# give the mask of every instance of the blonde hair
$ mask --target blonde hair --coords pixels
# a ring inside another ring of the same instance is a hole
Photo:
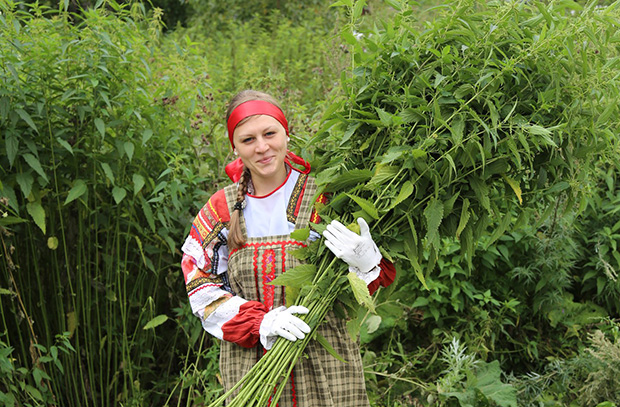
[[[251,172],[246,168],[244,168],[242,175],[238,182],[237,195],[233,211],[230,215],[229,230],[227,242],[230,251],[238,249],[246,243],[241,229],[240,218],[242,209],[245,205],[245,196],[248,191],[248,185],[251,179]],[[252,100],[259,100],[268,102],[276,106],[282,110],[278,102],[269,94],[251,89],[242,91],[235,95],[229,103],[226,115],[226,122],[236,107],[245,102]],[[247,118],[240,121],[238,125],[245,122]]]

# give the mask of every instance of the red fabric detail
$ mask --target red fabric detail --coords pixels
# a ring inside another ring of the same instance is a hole
[[[238,182],[242,174],[244,169],[244,165],[241,159],[242,158],[238,158],[226,165],[225,171],[229,178],[234,182]]]
[[[222,326],[223,338],[224,340],[235,343],[246,348],[251,348],[257,345],[260,338],[259,329],[264,316],[268,311],[265,305],[257,301],[249,301],[241,306],[238,314]]]
[[[185,284],[189,284],[188,277],[189,275],[194,272],[195,266],[196,268],[195,261],[191,256],[190,256],[186,254],[183,254],[181,265],[182,267],[182,271],[184,276]]]
[[[285,158],[285,163],[286,163],[292,167],[293,165],[291,164],[295,164],[300,166],[304,169],[300,170],[297,170],[304,174],[309,174],[311,167],[309,163],[302,158],[296,155],[290,151],[287,151],[287,154]]]
[[[272,309],[274,304],[274,296],[275,286],[268,284],[275,279],[275,252],[272,248],[264,252],[262,260],[262,272],[263,294],[263,303],[268,309]]]
[[[292,393],[293,403],[293,407],[297,407],[296,393],[295,388],[294,374],[292,370],[291,372],[291,377]]]
[[[248,193],[247,195],[255,198],[260,199],[266,198],[270,196],[277,191],[283,187],[289,179],[292,172],[293,171],[289,171],[286,176],[285,180],[277,187],[272,191],[265,195],[260,196],[258,195],[253,195]]]
[[[258,301],[261,301],[260,290],[259,291],[258,270],[258,248],[256,247],[254,248],[253,259],[253,268],[255,280],[256,294]]]
[[[227,123],[228,137],[234,149],[233,138],[234,131],[240,121],[248,117],[256,115],[267,115],[272,117],[281,123],[285,130],[287,135],[289,134],[288,123],[284,114],[280,108],[266,101],[260,100],[252,100],[239,104],[231,113],[228,119]]]
[[[321,222],[321,218],[316,210],[316,204],[326,204],[328,201],[327,197],[325,194],[321,193],[315,202],[315,205],[312,210],[310,218],[310,222],[317,224]]]
[[[396,275],[396,271],[393,263],[383,257],[380,262],[379,266],[381,270],[379,277],[368,285],[368,289],[371,296],[380,286],[386,287],[390,285],[394,280]]]
[[[302,242],[296,241],[292,240],[294,241],[279,241],[275,242],[255,243],[247,243],[245,244],[240,248],[248,247],[255,247],[253,248],[257,249],[260,247],[274,245],[279,245],[283,247],[284,245],[288,244],[292,244],[297,245],[303,247],[307,247],[307,245]],[[234,253],[240,249],[239,247],[239,249],[232,250],[229,255],[229,258]]]

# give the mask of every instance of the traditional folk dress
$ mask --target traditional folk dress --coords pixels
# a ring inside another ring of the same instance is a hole
[[[309,167],[303,172],[288,166],[289,172],[286,181],[268,196],[259,197],[248,194],[240,225],[247,243],[240,248],[229,253],[226,245],[227,227],[237,195],[237,184],[231,185],[213,195],[194,220],[191,231],[182,249],[184,253],[182,264],[187,290],[193,312],[202,320],[203,328],[221,340],[220,366],[224,387],[228,390],[243,377],[265,352],[259,341],[259,327],[265,313],[286,303],[284,287],[269,285],[270,281],[301,262],[289,253],[310,243],[293,240],[289,235],[293,230],[307,227],[310,221],[317,223],[320,219],[313,210],[316,187],[313,178],[307,175]],[[290,406],[306,407],[325,406],[369,406],[365,387],[362,364],[358,345],[349,338],[344,321],[330,312],[318,331],[348,363],[341,363],[314,340],[309,343],[302,358],[298,361],[278,403],[281,407]],[[369,284],[369,292],[373,292],[381,285],[386,286],[393,281],[395,274],[393,265],[386,260],[382,260],[380,277]],[[309,240],[319,238],[318,234],[312,233]]]

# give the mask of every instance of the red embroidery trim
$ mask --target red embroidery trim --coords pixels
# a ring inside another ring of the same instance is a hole
[[[269,249],[264,252],[262,260],[262,275],[264,304],[268,309],[272,309],[274,304],[274,295],[275,287],[267,283],[271,282],[275,277],[275,252],[273,249]]]
[[[256,249],[260,247],[274,245],[278,245],[283,246],[287,244],[292,244],[297,245],[302,247],[306,247],[308,246],[304,243],[299,241],[291,240],[293,241],[278,241],[274,242],[254,243],[245,243],[244,245],[237,249],[231,251],[229,255],[229,257],[239,250],[246,247],[253,247]]]
[[[253,262],[253,267],[255,279],[255,285],[256,289],[257,301],[261,302],[261,298],[260,294],[258,278],[258,266],[257,262],[258,254],[258,247],[254,247]],[[248,245],[243,245],[246,246],[250,246]]]

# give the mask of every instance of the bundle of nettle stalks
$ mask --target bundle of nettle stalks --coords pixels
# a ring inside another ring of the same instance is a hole
[[[483,6],[472,0],[459,2],[443,10],[443,14],[420,30],[406,3],[395,17],[374,31],[358,38],[344,32],[355,67],[343,82],[343,97],[331,105],[324,117],[323,126],[307,144],[313,148],[313,162],[320,191],[331,193],[330,201],[320,212],[325,225],[334,218],[348,225],[361,215],[371,224],[372,233],[384,256],[395,262],[400,279],[418,278],[421,284],[434,267],[442,238],[458,238],[464,255],[470,266],[476,243],[483,236],[488,247],[507,230],[534,219],[545,219],[560,199],[568,207],[581,204],[579,185],[587,176],[592,154],[601,154],[618,123],[615,103],[617,88],[613,58],[619,56],[609,34],[612,21],[619,21],[616,8],[583,8],[575,3],[499,2]],[[275,405],[294,366],[310,340],[319,340],[334,357],[339,357],[316,331],[328,311],[348,298],[374,311],[366,285],[318,241],[297,253],[306,263],[273,280],[273,284],[287,286],[287,298],[311,311],[303,319],[314,329],[304,340],[292,342],[280,338],[235,387],[211,405],[220,405],[236,391],[240,393],[226,405],[242,407]],[[297,231],[293,238],[306,240],[308,230]],[[360,8],[352,4],[349,11],[355,18]],[[322,225],[312,226],[321,233]]]

